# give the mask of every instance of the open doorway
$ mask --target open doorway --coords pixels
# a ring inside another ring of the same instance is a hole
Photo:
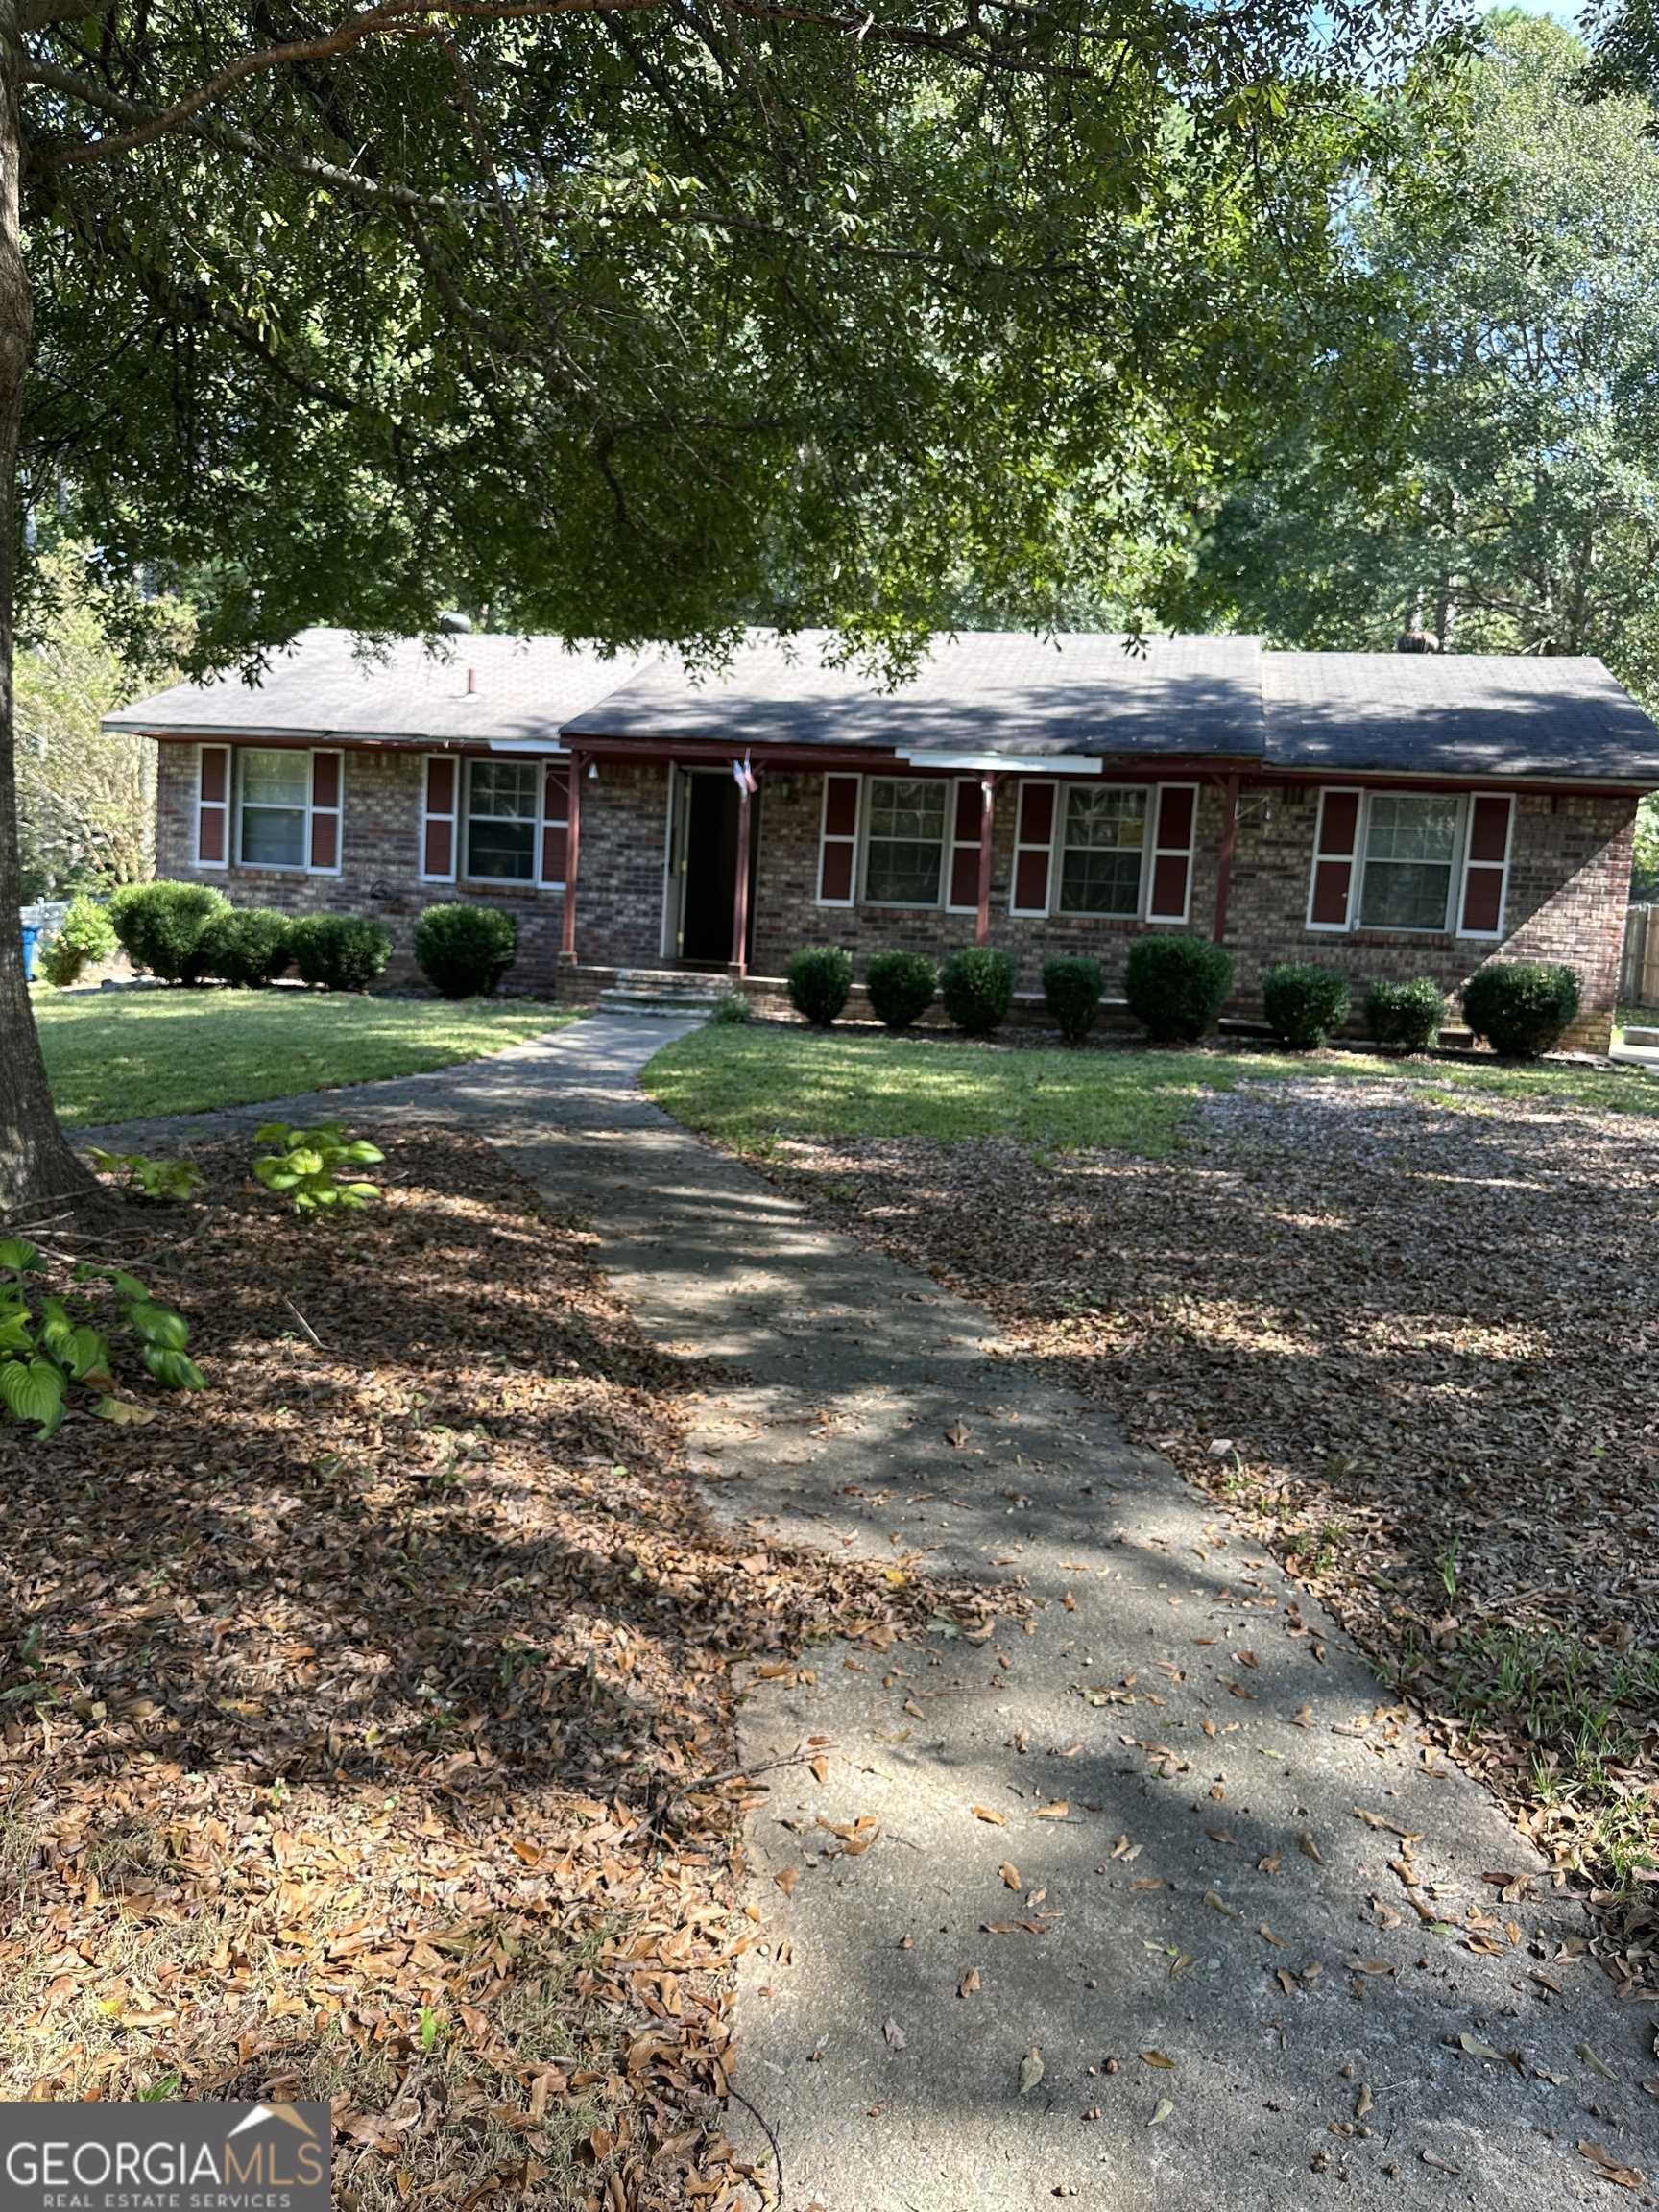
[[[732,959],[733,916],[738,864],[740,792],[729,768],[675,771],[673,869],[664,950],[669,956],[704,966],[725,966]],[[754,853],[757,846],[757,799],[751,802],[750,924],[753,928]]]

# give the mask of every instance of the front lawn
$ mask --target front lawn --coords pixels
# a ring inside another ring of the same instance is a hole
[[[34,1007],[60,1120],[68,1127],[232,1106],[309,1090],[407,1075],[479,1057],[564,1025],[577,1017],[569,1010],[527,1002],[394,1000],[280,989],[268,992],[175,989],[101,994],[34,993]]]
[[[1405,1063],[1348,1052],[1295,1054],[1225,1047],[1190,1050],[1093,1050],[970,1045],[950,1038],[863,1036],[754,1025],[707,1027],[674,1043],[650,1063],[643,1079],[653,1097],[676,1118],[740,1152],[766,1151],[778,1137],[962,1140],[1003,1136],[1057,1153],[1109,1147],[1158,1159],[1169,1152],[1205,1094],[1227,1091],[1241,1082],[1310,1075],[1339,1083],[1385,1076],[1447,1104],[1478,1107],[1484,1096],[1534,1099],[1617,1111],[1659,1113],[1659,1086],[1645,1070]]]

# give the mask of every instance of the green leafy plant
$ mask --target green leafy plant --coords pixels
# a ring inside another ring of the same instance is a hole
[[[418,966],[445,998],[457,999],[493,994],[512,965],[517,950],[518,926],[516,917],[493,907],[464,902],[446,902],[425,907],[415,926],[414,950]]]
[[[722,993],[712,1000],[708,1019],[713,1024],[741,1024],[750,1022],[754,1017],[753,1005],[747,994],[737,990],[729,990]]]
[[[940,976],[940,994],[950,1019],[968,1035],[985,1035],[998,1028],[1011,1008],[1017,974],[1016,963],[1008,951],[978,946],[960,949],[947,961]]]
[[[378,1186],[361,1181],[339,1181],[340,1169],[381,1162],[385,1155],[366,1141],[349,1142],[343,1123],[331,1122],[308,1131],[278,1123],[265,1124],[255,1134],[255,1142],[274,1144],[278,1149],[254,1159],[253,1173],[269,1190],[290,1195],[296,1211],[303,1214],[359,1210],[381,1195]]]
[[[85,1286],[59,1295],[31,1296],[31,1278],[46,1273],[46,1262],[36,1247],[22,1238],[0,1241],[0,1403],[16,1420],[36,1423],[36,1440],[51,1436],[66,1416],[70,1387],[78,1384],[95,1395],[88,1410],[121,1425],[150,1420],[150,1410],[116,1398],[108,1338],[96,1325],[101,1309]],[[106,1281],[113,1290],[115,1320],[139,1340],[148,1372],[169,1389],[193,1390],[205,1387],[204,1376],[185,1352],[190,1331],[180,1314],[156,1298],[142,1283],[119,1269],[82,1263],[74,1270],[77,1286]]]
[[[60,927],[42,951],[38,964],[44,979],[58,989],[66,989],[78,982],[84,967],[109,958],[117,948],[117,938],[106,910],[92,900],[82,895],[71,902]]]
[[[1303,963],[1286,963],[1267,970],[1262,980],[1264,1017],[1276,1035],[1294,1048],[1306,1049],[1320,1046],[1347,1018],[1351,1001],[1349,979],[1344,973]]]
[[[1581,996],[1578,976],[1570,967],[1528,963],[1491,963],[1479,970],[1460,993],[1464,1017],[1477,1037],[1484,1037],[1500,1055],[1536,1059],[1555,1046],[1579,1010]]]
[[[1378,1044],[1397,1046],[1413,1052],[1429,1051],[1436,1042],[1447,1010],[1443,992],[1430,978],[1420,977],[1402,981],[1378,981],[1369,988],[1364,1003],[1364,1017],[1369,1034]]]
[[[1082,956],[1068,956],[1047,960],[1042,971],[1045,1002],[1067,1044],[1079,1045],[1095,1023],[1104,979],[1099,963]]]
[[[198,981],[203,971],[198,957],[201,938],[210,921],[232,912],[230,901],[214,886],[164,880],[120,886],[111,897],[107,914],[115,934],[133,965],[166,981]]]
[[[866,974],[866,986],[871,1009],[889,1029],[899,1030],[910,1026],[931,1006],[938,985],[937,965],[926,955],[896,949],[878,953],[869,963]]]
[[[86,1155],[96,1173],[114,1178],[122,1189],[157,1203],[187,1199],[202,1179],[202,1170],[187,1161],[155,1159],[138,1153],[117,1154],[92,1146]]]
[[[199,938],[195,960],[202,973],[238,988],[264,988],[290,963],[291,919],[275,909],[236,909],[210,919]]]
[[[1235,970],[1232,956],[1210,940],[1196,936],[1157,934],[1141,938],[1132,946],[1125,967],[1124,989],[1130,1011],[1157,1043],[1196,1043],[1210,1030],[1232,989]]]
[[[295,967],[302,981],[341,992],[361,991],[384,971],[392,951],[392,937],[381,923],[366,918],[330,914],[314,914],[301,917],[292,925],[287,945]]]
[[[814,1026],[830,1027],[845,1006],[853,983],[853,962],[851,954],[838,947],[808,947],[792,953],[785,968],[786,986],[793,1008]]]

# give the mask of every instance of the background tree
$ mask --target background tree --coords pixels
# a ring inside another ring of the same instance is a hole
[[[848,650],[902,668],[959,567],[1039,620],[1064,589],[1119,589],[1123,548],[1155,568],[1197,486],[1294,399],[1299,363],[1353,335],[1355,392],[1367,395],[1365,274],[1346,255],[1332,199],[1357,162],[1388,162],[1394,112],[1377,93],[1423,30],[1415,9],[1266,0],[1247,10],[1069,0],[1042,12],[929,0],[902,14],[723,0],[382,0],[331,15],[315,0],[196,10],[186,0],[0,0],[11,97],[0,99],[0,564],[15,543],[12,460],[20,449],[27,499],[59,504],[111,591],[140,570],[198,577],[195,667],[256,658],[312,620],[417,632],[457,601],[494,624],[715,651],[743,616],[830,624]],[[0,930],[0,1208],[66,1187],[78,1172],[52,1121],[9,931]],[[12,824],[0,818],[0,914],[15,891]],[[30,378],[31,289],[40,315]]]

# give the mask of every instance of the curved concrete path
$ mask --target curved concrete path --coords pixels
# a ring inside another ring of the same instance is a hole
[[[974,1647],[943,1624],[922,1652],[831,1647],[798,1677],[755,1682],[742,1723],[745,1760],[785,1759],[751,1826],[756,1946],[741,1967],[737,2085],[756,2112],[729,2130],[748,2156],[781,2156],[787,2212],[1022,2212],[1058,2196],[1108,2212],[1293,2212],[1330,2205],[1482,2205],[1532,2212],[1656,2196],[1602,2168],[1659,2176],[1653,2020],[1582,1957],[1582,1924],[1488,1795],[1431,1754],[1349,1644],[1236,1528],[1156,1455],[1129,1452],[1102,1411],[1029,1359],[1005,1357],[981,1310],[814,1222],[769,1184],[679,1130],[637,1091],[637,1071],[683,1025],[607,1017],[442,1074],[80,1137],[154,1143],[276,1117],[458,1120],[482,1132],[561,1209],[591,1217],[608,1269],[648,1333],[671,1348],[740,1363],[751,1381],[702,1405],[691,1448],[721,1513],[754,1533],[1022,1582],[1036,1616]]]

